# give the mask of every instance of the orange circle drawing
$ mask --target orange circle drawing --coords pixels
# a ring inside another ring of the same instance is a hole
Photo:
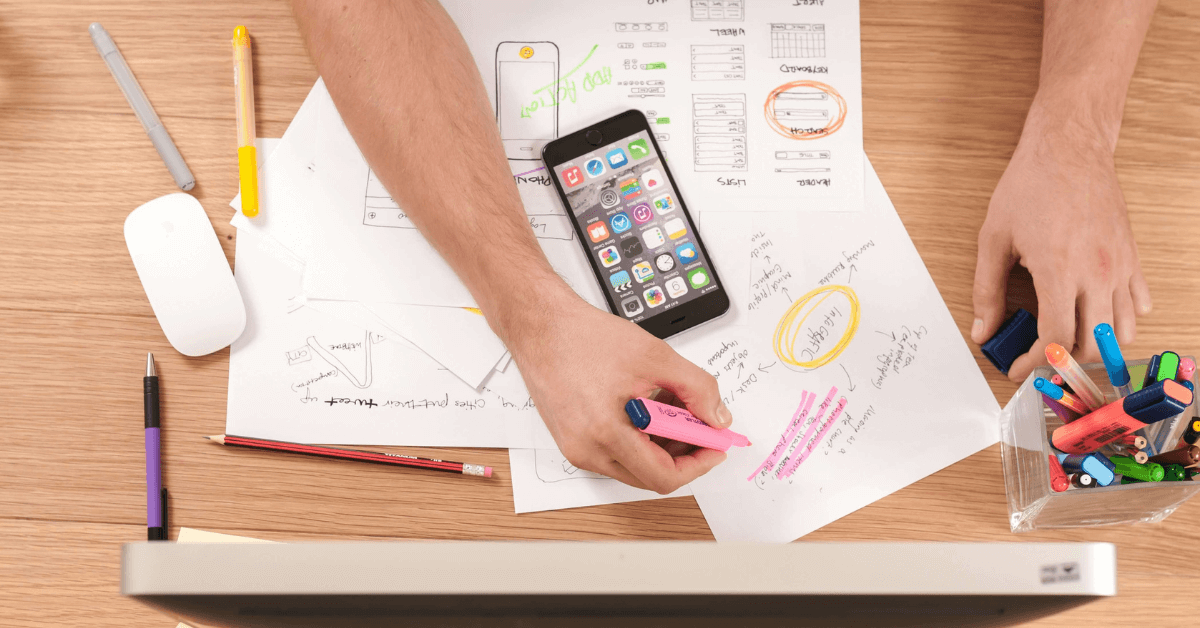
[[[784,137],[800,140],[810,140],[826,137],[838,131],[844,124],[848,110],[845,99],[831,86],[821,82],[802,80],[781,85],[772,91],[767,98],[764,107],[764,115],[770,127],[777,133]],[[802,128],[797,124],[807,115],[819,110],[801,108],[806,101],[837,105],[837,112],[828,116],[829,120],[823,128]],[[797,93],[791,90],[803,89]]]

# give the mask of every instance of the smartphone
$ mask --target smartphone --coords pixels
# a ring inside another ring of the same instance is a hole
[[[723,315],[729,308],[728,295],[701,240],[681,194],[665,162],[643,112],[631,110],[546,144],[542,157],[606,297],[611,311],[632,321],[659,338],[665,338]]]
[[[558,109],[557,104],[559,73],[559,49],[553,42],[520,42],[504,41],[497,46],[495,57],[496,69],[496,105],[497,121],[506,155],[511,160],[537,160],[545,144],[558,136]]]

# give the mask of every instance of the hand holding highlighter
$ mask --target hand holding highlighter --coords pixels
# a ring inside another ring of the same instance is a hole
[[[733,446],[750,446],[750,442],[746,437],[728,429],[715,429],[684,409],[644,398],[636,398],[626,403],[625,410],[634,426],[646,433],[706,448],[724,452]]]

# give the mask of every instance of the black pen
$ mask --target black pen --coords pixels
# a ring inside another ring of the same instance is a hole
[[[168,540],[167,507],[168,491],[162,487],[161,462],[161,446],[158,379],[152,353],[148,353],[146,372],[143,382],[144,388],[145,439],[148,541]]]

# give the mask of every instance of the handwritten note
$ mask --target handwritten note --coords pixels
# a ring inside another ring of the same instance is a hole
[[[698,331],[695,337],[675,344],[686,356],[718,377],[719,389],[734,415],[734,426],[755,444],[731,452],[727,461],[691,485],[717,540],[789,542],[996,441],[999,409],[963,339],[873,171],[868,171],[867,211],[858,215],[706,214],[702,228],[718,269],[728,262],[750,270],[750,294],[734,301],[734,317]],[[887,473],[862,473],[866,468],[887,468]]]

